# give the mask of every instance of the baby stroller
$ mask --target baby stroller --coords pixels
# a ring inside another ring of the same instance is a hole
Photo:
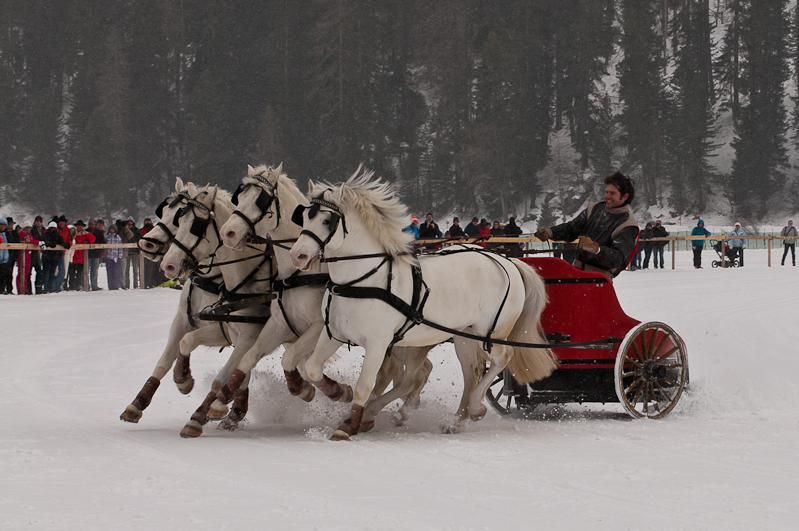
[[[739,267],[739,260],[736,258],[737,254],[730,246],[722,241],[715,241],[711,240],[711,244],[716,252],[720,260],[714,260],[711,265],[715,268],[722,266],[722,258],[724,261],[724,267]],[[724,257],[722,254],[722,248],[724,248]]]

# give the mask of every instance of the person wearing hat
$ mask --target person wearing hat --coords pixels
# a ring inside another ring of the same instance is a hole
[[[74,290],[79,291],[83,289],[84,254],[84,250],[77,250],[74,254],[72,260],[69,266],[69,278],[68,282],[69,290]],[[91,244],[95,242],[95,235],[85,230],[85,225],[82,220],[78,220],[75,224],[76,234],[74,240],[76,244]]]
[[[735,254],[734,256],[737,256],[739,263],[739,267],[744,267],[744,260],[743,251],[746,247],[747,239],[737,238],[731,241],[731,246]],[[731,236],[743,236],[747,233],[741,228],[741,223],[736,222],[733,230],[728,234]]]
[[[132,274],[132,285],[133,289],[139,288],[141,282],[139,254],[138,246],[127,249],[127,255],[125,277],[130,279]],[[129,216],[126,221],[131,234],[129,239],[123,243],[133,243],[137,244],[141,239],[142,235],[141,230],[135,225],[135,221],[133,217]],[[144,287],[142,283],[141,287]]]
[[[472,238],[473,237],[477,237],[480,235],[479,220],[477,217],[473,217],[470,223],[464,228],[464,232],[465,236]]]
[[[459,220],[458,216],[453,218],[453,223],[449,230],[449,236],[452,238],[459,238],[465,236],[464,230],[459,224]]]
[[[51,293],[61,291],[61,285],[58,281],[57,272],[59,265],[64,262],[64,251],[56,250],[48,250],[43,248],[42,258],[43,270],[43,293]],[[72,244],[64,239],[56,221],[52,221],[47,225],[47,229],[44,235],[44,243],[47,248],[52,248],[57,246],[61,246],[68,249]]]
[[[91,291],[97,291],[103,289],[98,286],[98,276],[100,263],[103,253],[103,249],[93,249],[89,251],[89,265],[90,287]],[[103,227],[100,225],[103,224],[103,220],[98,220],[90,219],[87,231],[95,237],[94,244],[106,244]]]
[[[649,269],[649,264],[653,249],[653,244],[650,240],[654,237],[653,224],[652,222],[647,222],[644,230],[639,232],[639,248],[642,248],[644,252],[644,257],[641,269]]]
[[[31,251],[31,267],[36,273],[36,277],[34,286],[36,294],[41,294],[43,291],[44,278],[42,268],[41,255],[41,251]],[[46,229],[43,223],[43,219],[41,215],[37,215],[34,220],[33,225],[30,232],[33,239],[39,242],[44,242],[44,233]]]
[[[33,286],[31,283],[32,257],[38,256],[39,251],[24,250],[20,252],[17,263],[18,271],[16,284],[17,284],[17,294],[33,294]],[[33,225],[30,221],[24,221],[19,232],[19,237],[20,243],[39,245],[39,240],[35,239],[31,233]]]
[[[552,239],[570,242],[578,238],[578,245],[573,264],[580,269],[601,272],[611,280],[627,267],[638,239],[639,227],[629,207],[635,196],[634,182],[628,177],[618,171],[604,179],[605,188],[604,201],[591,204],[572,221],[549,228],[540,227],[534,235],[542,241]]]
[[[58,263],[54,286],[52,286],[49,290],[57,292],[62,290],[66,278],[67,268],[66,269],[67,262],[65,259],[65,253],[60,251],[61,258]],[[68,225],[67,227],[68,220],[65,215],[62,215],[57,218],[57,227],[64,242],[70,244],[67,248],[72,245],[72,239]]]
[[[692,240],[693,261],[694,267],[698,269],[702,268],[701,263],[701,254],[703,250],[704,240]],[[711,233],[705,228],[703,219],[699,219],[695,228],[691,231],[691,236],[711,236]]]
[[[13,288],[12,283],[13,275],[13,266],[17,257],[18,251],[9,249],[0,249],[0,294],[13,294]],[[0,244],[9,243],[18,243],[18,238],[9,234],[11,233],[17,234],[14,230],[8,231],[8,220],[5,218],[0,218]]]
[[[419,239],[419,232],[418,219],[415,215],[412,218],[411,224],[402,231],[413,234],[415,239]]]
[[[796,266],[795,247],[796,243],[796,239],[785,239],[783,241],[785,250],[780,264],[784,266],[785,260],[789,250],[790,250],[794,267]],[[796,227],[793,226],[792,220],[789,220],[787,226],[783,228],[780,235],[784,238],[795,238],[798,236]]]
[[[122,259],[122,248],[111,248],[104,251],[104,256],[106,267],[108,287],[109,290],[118,290],[120,286],[119,264]],[[111,244],[117,244],[122,243],[121,239],[117,232],[118,225],[114,224],[110,224],[105,239],[106,243]]]

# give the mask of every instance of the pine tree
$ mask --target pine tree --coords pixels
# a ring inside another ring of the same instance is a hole
[[[735,139],[732,144],[735,149],[735,157],[730,178],[730,185],[735,205],[740,209],[741,214],[762,216],[767,212],[767,200],[784,184],[785,176],[783,171],[787,161],[785,138],[787,127],[786,110],[784,104],[784,82],[789,78],[788,61],[788,51],[789,19],[786,15],[787,0],[751,0],[744,10],[740,27],[740,41],[742,56],[740,77],[741,105],[740,113],[735,122]]]

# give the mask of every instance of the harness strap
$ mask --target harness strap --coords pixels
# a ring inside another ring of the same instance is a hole
[[[273,284],[273,288],[277,293],[278,306],[287,325],[293,334],[298,337],[300,336],[292,325],[287,315],[282,302],[282,296],[284,291],[295,288],[304,286],[319,285],[326,284],[330,279],[329,274],[319,274],[299,276],[300,270],[297,270],[284,280],[276,280]]]

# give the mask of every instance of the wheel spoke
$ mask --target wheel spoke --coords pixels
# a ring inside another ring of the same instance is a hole
[[[625,354],[624,357],[624,363],[626,364],[628,363],[640,368],[640,367],[644,366],[642,364],[636,360],[631,358]]]
[[[681,363],[673,363],[671,364],[663,364],[659,365],[667,369],[675,369],[682,368],[685,366]]]
[[[668,358],[670,355],[679,350],[679,346],[674,346],[674,347],[665,352],[665,353],[656,359],[658,363],[663,360]]]
[[[505,409],[510,413],[511,411],[511,407],[512,395],[508,395],[507,398]]]
[[[662,349],[665,345],[667,340],[670,339],[669,335],[665,333],[664,333],[662,338],[661,340],[653,350],[653,359],[659,360],[658,354]]]
[[[640,370],[638,371],[622,373],[622,377],[624,378],[631,377],[639,377],[641,376],[641,372]]]
[[[634,340],[633,340],[631,344],[632,347],[637,357],[639,362],[643,363],[644,359],[642,354],[638,346]]]
[[[676,387],[680,384],[679,383],[675,381],[668,378],[663,378],[664,382],[672,384],[672,386]]]
[[[669,403],[673,403],[674,402],[674,398],[668,394],[664,388],[657,382],[655,382],[655,384],[660,392],[666,397]]]
[[[645,361],[649,358],[647,357],[648,351],[648,347],[646,335],[646,330],[644,330],[641,334],[641,347],[642,361]]]

